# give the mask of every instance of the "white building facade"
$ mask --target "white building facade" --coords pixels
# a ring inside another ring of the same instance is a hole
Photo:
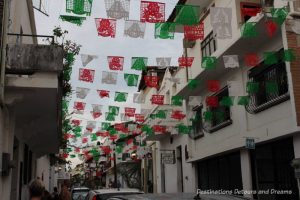
[[[288,190],[293,193],[289,196],[245,194],[241,193],[245,196],[261,199],[299,199],[297,182],[291,164],[292,160],[299,157],[299,125],[298,90],[299,84],[296,77],[298,73],[295,67],[299,62],[299,37],[293,28],[299,8],[299,1],[290,2],[277,0],[273,1],[265,1],[265,11],[267,11],[267,3],[271,3],[276,8],[286,7],[290,13],[285,22],[270,38],[266,31],[266,22],[270,17],[270,13],[259,13],[255,16],[247,16],[242,13],[242,8],[263,8],[261,1],[243,1],[239,0],[229,1],[197,1],[189,0],[178,2],[187,5],[195,5],[200,6],[200,22],[204,22],[204,39],[193,42],[188,42],[184,47],[184,56],[195,58],[192,67],[178,69],[172,76],[180,79],[180,85],[169,82],[160,86],[161,90],[150,93],[148,88],[141,90],[147,99],[151,99],[152,94],[163,94],[167,105],[171,96],[177,95],[184,97],[185,101],[182,108],[187,117],[182,122],[192,127],[188,135],[176,134],[174,127],[179,121],[168,124],[158,121],[154,121],[148,117],[146,123],[152,126],[159,124],[174,128],[166,133],[153,136],[145,136],[145,140],[156,141],[153,151],[156,166],[152,167],[156,174],[156,192],[194,192],[198,189],[205,190],[209,189],[216,190],[222,189],[231,191],[240,190],[265,190],[269,189],[282,190]],[[231,26],[232,30],[232,39],[219,39],[213,31],[210,20],[212,7],[231,8],[232,14]],[[288,49],[294,49],[297,58],[291,62],[280,60],[274,64],[265,64],[263,57],[264,52],[276,52],[280,53]],[[251,95],[247,89],[247,82],[252,81],[258,82],[261,88],[269,80],[275,81],[278,87],[278,93],[271,95],[267,94],[265,90]],[[258,37],[246,38],[241,35],[244,22],[255,22]],[[219,101],[225,97],[234,97],[233,105],[229,106],[220,105],[212,107],[206,99],[211,96],[216,97]],[[237,55],[239,59],[239,68],[225,68],[223,58],[227,55]],[[217,65],[214,70],[202,69],[202,57],[215,57]],[[251,53],[257,53],[259,60],[259,66],[249,67],[244,61],[244,56]],[[162,164],[161,157],[166,151],[174,153],[175,161],[171,164]],[[210,92],[207,87],[207,82],[216,79],[220,85],[218,91]],[[249,96],[249,104],[245,106],[238,104],[238,96]],[[196,96],[201,100],[198,105],[189,106],[189,96]],[[198,80],[200,84],[194,89],[190,89],[187,80]],[[170,17],[169,21],[176,21],[177,14],[173,13]],[[193,122],[189,120],[191,116],[197,116]],[[183,28],[178,27],[177,32],[183,32]],[[146,102],[146,109],[152,104]],[[207,113],[213,113],[209,118]],[[251,145],[254,140],[255,148]],[[215,113],[222,113],[221,117]],[[246,141],[250,143],[246,148]],[[156,110],[152,107],[152,113]]]

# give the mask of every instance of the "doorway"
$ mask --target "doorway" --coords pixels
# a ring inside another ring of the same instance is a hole
[[[180,192],[184,192],[183,175],[182,158],[182,149],[181,145],[176,148],[177,164],[177,191]]]

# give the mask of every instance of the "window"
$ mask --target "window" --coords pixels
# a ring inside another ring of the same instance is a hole
[[[203,41],[201,44],[201,47],[202,57],[208,56],[212,56],[210,55],[215,52],[217,48],[216,43],[215,37],[212,31]]]
[[[195,116],[193,120],[192,121],[192,129],[189,133],[189,137],[193,139],[197,139],[203,136],[204,136],[202,122],[202,106],[199,106],[195,108],[194,107],[193,112],[195,112]]]
[[[252,113],[256,113],[278,104],[289,99],[288,85],[287,74],[284,60],[280,60],[275,64],[269,65],[265,65],[263,61],[260,65],[251,69],[249,75],[249,81],[255,82],[259,84],[259,89],[256,93],[250,94],[250,103],[246,108],[248,112]],[[277,89],[271,93],[267,91],[266,83],[274,83]],[[283,50],[277,52],[277,56],[279,59],[282,54]]]
[[[217,107],[208,107],[207,111],[212,113],[212,116],[210,121],[209,122],[209,128],[207,131],[211,133],[216,131],[231,124],[232,124],[232,122],[230,114],[230,107],[226,106],[223,106],[219,104]],[[219,102],[221,101],[223,97],[228,97],[229,95],[228,87],[225,87],[213,96],[216,96]]]

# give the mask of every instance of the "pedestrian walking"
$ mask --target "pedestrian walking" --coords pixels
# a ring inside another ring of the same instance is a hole
[[[54,187],[54,190],[51,196],[52,198],[52,200],[59,200],[59,195],[57,187]]]
[[[68,183],[65,181],[62,186],[61,191],[59,196],[59,200],[71,200],[71,193],[69,191],[68,187]]]
[[[42,200],[42,197],[45,189],[43,184],[40,180],[36,179],[37,180],[32,181],[29,186],[29,196],[30,200]]]

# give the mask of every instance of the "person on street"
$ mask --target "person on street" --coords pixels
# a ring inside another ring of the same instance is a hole
[[[68,183],[65,181],[62,186],[61,191],[59,196],[59,200],[71,200],[71,195],[68,188]]]
[[[59,200],[59,195],[57,187],[54,187],[54,190],[52,194],[52,200]]]
[[[30,200],[41,200],[45,189],[43,184],[40,180],[36,179],[37,180],[32,181],[29,186],[29,196]]]

